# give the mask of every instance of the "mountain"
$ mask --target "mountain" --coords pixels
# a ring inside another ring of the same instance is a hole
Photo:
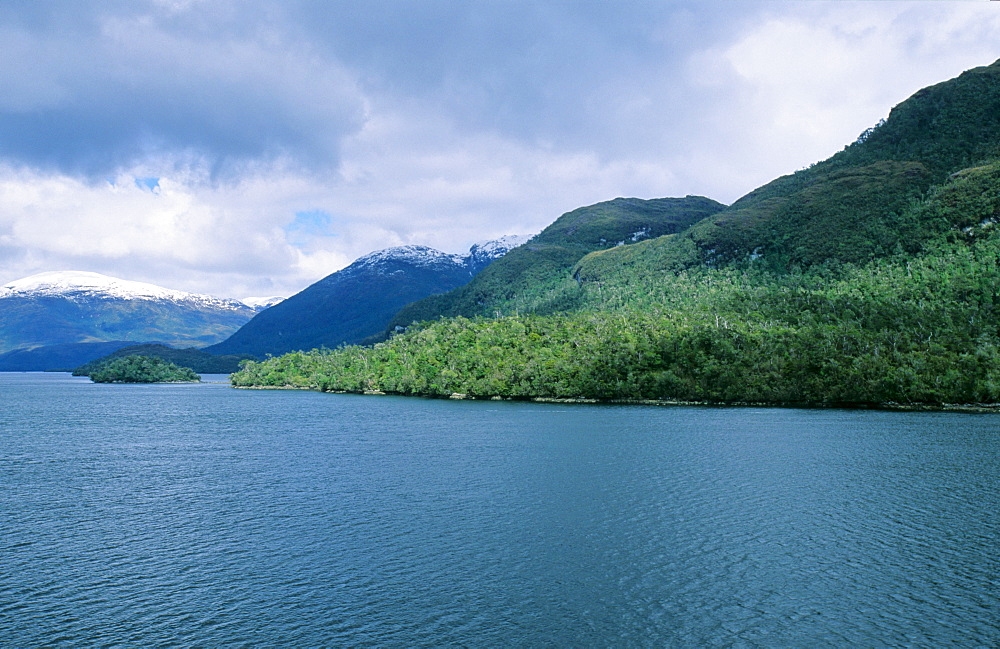
[[[493,261],[525,241],[526,237],[508,236],[497,240],[474,245],[466,256],[448,254],[423,246],[405,246],[376,251],[358,259],[347,267],[330,275],[283,301],[261,312],[226,340],[205,349],[215,354],[248,354],[260,356],[321,347],[333,348],[343,344],[358,343],[383,331],[391,318],[402,306],[418,299],[463,285]]]
[[[0,286],[0,352],[57,345],[119,341],[140,342],[159,342],[179,346],[202,346],[222,340],[252,318],[259,310],[239,301],[177,291],[149,284],[124,280],[90,272],[66,271],[41,273]]]
[[[648,200],[633,198],[619,198],[574,210],[563,215],[524,245],[515,249],[491,265],[466,285],[447,293],[430,297],[408,305],[392,318],[389,328],[406,327],[412,323],[442,317],[488,315],[509,311],[545,313],[573,308],[578,291],[568,272],[587,253],[679,232],[724,208],[723,204],[701,196],[688,196],[683,198],[664,198]]]
[[[401,394],[626,399],[684,402],[921,408],[962,407],[1000,411],[1000,166],[1000,65],[998,61],[918,92],[892,109],[888,117],[829,159],[773,181],[676,233],[591,251],[560,275],[538,263],[526,263],[505,282],[485,282],[496,263],[463,290],[435,299],[439,312],[490,316],[435,319],[433,308],[420,313],[424,323],[373,347],[277,358],[247,365],[232,378],[235,385],[300,385],[326,390],[381,391]]]
[[[468,255],[464,258],[464,262],[469,268],[473,275],[477,274],[495,261],[505,256],[512,250],[526,243],[531,237],[523,235],[506,235],[497,239],[476,243],[471,246]]]

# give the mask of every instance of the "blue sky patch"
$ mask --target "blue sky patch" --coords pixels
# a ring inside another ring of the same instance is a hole
[[[135,177],[135,185],[141,189],[145,189],[153,193],[157,193],[159,190],[159,185],[160,177]]]
[[[301,247],[318,237],[331,237],[337,235],[331,231],[334,219],[330,214],[322,210],[296,211],[294,220],[283,228],[286,234],[287,240],[293,245]]]

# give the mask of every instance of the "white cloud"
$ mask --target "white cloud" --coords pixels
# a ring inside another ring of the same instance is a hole
[[[508,234],[538,232],[562,213],[583,205],[624,195],[652,197],[672,178],[667,170],[643,161],[604,159],[594,150],[557,150],[545,144],[530,144],[493,133],[464,134],[446,119],[409,106],[404,114],[388,111],[375,115],[358,135],[345,142],[343,182],[335,188],[328,211],[353,214],[360,223],[377,223],[381,228],[394,232],[399,243],[419,243],[458,253],[476,240]]]
[[[165,284],[164,278],[150,277],[150,269],[172,268],[170,287],[228,293],[213,274],[295,276],[295,255],[262,198],[283,190],[282,182],[248,180],[232,187],[218,187],[194,178],[160,178],[156,192],[136,184],[134,175],[123,174],[109,182],[90,183],[69,176],[7,167],[0,174],[0,246],[30,251],[34,263],[27,267],[14,258],[6,268],[0,266],[7,279],[43,270],[76,268]]]
[[[714,101],[704,103],[704,150],[693,153],[691,168],[702,174],[720,173],[732,188],[751,189],[773,178],[829,157],[888,114],[890,108],[920,88],[951,78],[968,68],[991,63],[1000,55],[1000,12],[988,3],[870,2],[776,4],[736,40],[692,54],[688,71],[694,86],[714,95]],[[719,188],[723,200],[733,200],[724,183]]]
[[[560,214],[585,204],[625,195],[643,194],[672,180],[659,165],[618,160],[604,161],[593,151],[560,152],[543,145],[532,147],[491,134],[462,135],[444,119],[428,114],[394,114],[387,110],[346,142],[340,175],[302,174],[295,165],[261,164],[236,181],[213,181],[208,165],[189,158],[153,160],[107,181],[91,183],[65,174],[10,167],[0,168],[0,229],[2,246],[34,251],[30,265],[21,260],[0,269],[6,281],[41,270],[76,268],[162,284],[168,287],[227,295],[292,293],[371,251],[393,245],[422,244],[453,252],[465,251],[473,242],[506,234],[538,232]],[[295,229],[296,214],[316,210],[331,216],[326,231]],[[155,191],[139,180],[158,177]]]

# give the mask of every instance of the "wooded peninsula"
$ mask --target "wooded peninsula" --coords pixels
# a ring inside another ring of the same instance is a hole
[[[759,188],[727,208],[700,197],[646,201],[619,199],[566,214],[533,240],[494,262],[463,288],[408,306],[378,344],[297,352],[243,365],[232,377],[233,386],[296,386],[328,391],[379,391],[406,395],[680,400],[713,403],[763,403],[841,405],[1000,403],[1000,91],[1000,62],[918,92],[835,156]],[[636,224],[662,232],[667,221],[677,226],[657,237],[635,240]]]

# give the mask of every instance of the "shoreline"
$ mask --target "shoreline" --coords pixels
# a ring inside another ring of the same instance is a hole
[[[838,409],[913,412],[950,412],[974,414],[1000,414],[1000,403],[948,403],[940,404],[887,402],[883,403],[821,402],[754,402],[750,401],[730,402],[690,401],[667,399],[610,399],[579,397],[522,397],[482,396],[454,393],[447,395],[429,395],[394,393],[377,390],[354,391],[342,390],[324,390],[314,387],[286,385],[282,386],[231,386],[235,389],[260,390],[304,390],[335,394],[351,394],[371,396],[391,396],[478,401],[517,401],[537,403],[602,405],[633,405],[667,407],[748,408]]]

